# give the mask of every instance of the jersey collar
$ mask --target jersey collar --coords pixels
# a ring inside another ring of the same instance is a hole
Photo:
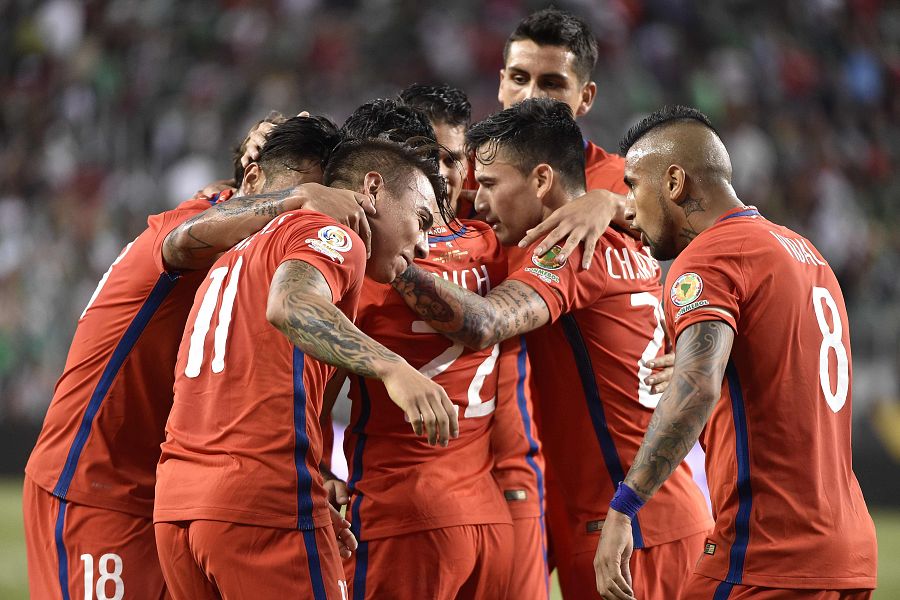
[[[757,217],[761,216],[757,208],[753,206],[740,206],[729,210],[719,217],[715,222],[717,224],[728,219],[740,217]]]

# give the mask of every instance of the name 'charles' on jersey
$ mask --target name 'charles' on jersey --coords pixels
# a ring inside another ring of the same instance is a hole
[[[725,321],[736,332],[720,398],[702,434],[715,526],[695,571],[701,575],[737,584],[786,588],[844,589],[874,588],[876,583],[876,544],[874,527],[852,468],[851,443],[852,367],[847,313],[840,287],[830,267],[809,241],[788,229],[766,220],[753,208],[740,207],[727,212],[715,225],[699,234],[674,262],[667,278],[665,308],[674,339],[690,325],[707,320]]]

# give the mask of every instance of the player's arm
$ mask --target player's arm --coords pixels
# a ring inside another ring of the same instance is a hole
[[[163,258],[167,267],[177,270],[208,269],[220,254],[263,227],[275,217],[284,212],[302,208],[321,212],[356,230],[368,248],[370,235],[369,228],[365,213],[374,214],[374,207],[369,197],[354,192],[326,187],[316,183],[305,183],[296,187],[258,195],[234,197],[225,202],[215,205],[182,223],[168,234],[162,245]]]
[[[598,591],[603,598],[633,600],[628,562],[633,548],[631,522],[638,509],[658,490],[681,462],[698,438],[721,394],[721,386],[735,336],[732,328],[723,321],[711,320],[689,325],[677,339],[672,380],[662,395],[632,466],[612,501],[602,531],[594,563]]]
[[[424,428],[432,445],[438,442],[445,446],[450,438],[458,436],[458,421],[452,404],[443,389],[413,368],[401,357],[361,332],[333,303],[330,287],[321,272],[310,264],[300,260],[288,260],[281,264],[276,271],[270,287],[266,315],[269,322],[278,329],[296,346],[314,358],[356,374],[382,380],[390,397],[406,414],[416,434],[421,435]]]
[[[393,282],[393,286],[400,294],[411,309],[422,317],[429,325],[449,338],[473,349],[484,349],[508,338],[534,330],[549,322],[552,316],[546,303],[537,291],[522,282],[514,280],[506,280],[483,297],[424,270],[413,264]]]

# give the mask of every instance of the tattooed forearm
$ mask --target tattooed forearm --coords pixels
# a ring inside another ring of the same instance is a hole
[[[290,202],[289,198],[296,198],[296,187],[279,191],[249,196],[241,196],[213,206],[183,223],[168,235],[163,246],[163,256],[167,266],[178,269],[196,269],[209,267],[219,254],[266,225],[271,219],[285,211],[300,207],[297,202]]]
[[[273,280],[270,292],[267,318],[295,345],[309,355],[329,364],[366,377],[380,377],[386,364],[402,362],[402,358],[361,332],[331,301],[331,291],[321,273],[309,264],[298,260],[292,260],[280,266]]]
[[[410,307],[433,327],[448,337],[469,347],[478,349],[485,348],[516,335],[530,331],[548,322],[550,318],[549,309],[540,295],[530,287],[518,281],[508,281],[493,289],[486,297],[482,297],[413,265],[393,282],[394,287]]]
[[[704,321],[688,327],[677,340],[674,370],[671,382],[663,394],[649,424],[647,432],[625,481],[634,490],[645,499],[653,495],[682,461],[698,438],[720,396],[723,377],[733,341],[733,330],[723,321]]]

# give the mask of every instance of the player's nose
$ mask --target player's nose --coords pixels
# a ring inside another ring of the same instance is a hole
[[[418,238],[414,247],[414,254],[416,258],[420,259],[424,259],[428,257],[429,251],[428,235],[427,232],[421,232]]]

